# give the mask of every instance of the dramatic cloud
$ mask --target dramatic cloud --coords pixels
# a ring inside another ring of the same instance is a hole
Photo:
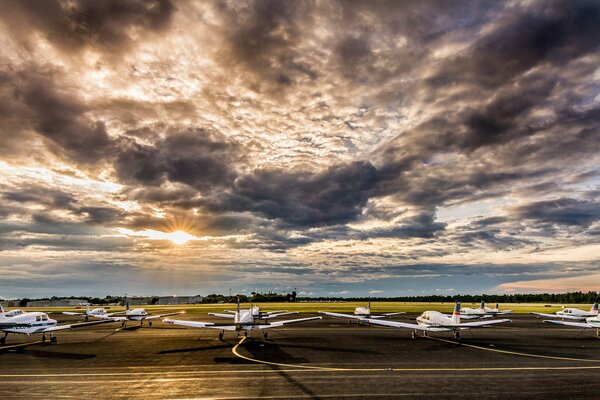
[[[558,290],[554,278],[577,284],[581,276],[596,276],[600,225],[600,5],[595,1],[424,1],[408,5],[392,1],[210,1],[206,2],[49,0],[24,2],[0,1],[0,170],[0,246],[4,296],[28,295],[38,285],[42,294],[70,293],[94,279],[95,272],[109,275],[95,291],[108,291],[130,271],[150,283],[139,290],[170,293],[177,289],[205,292],[227,288],[281,290],[310,285],[306,293],[399,294],[444,291]],[[191,241],[178,245],[168,239],[173,231],[185,231]],[[64,290],[58,290],[56,274],[63,279]],[[172,275],[168,289],[159,283]]]

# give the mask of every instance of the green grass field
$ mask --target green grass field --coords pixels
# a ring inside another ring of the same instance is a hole
[[[366,306],[364,302],[304,302],[302,303],[256,303],[260,308],[266,311],[275,310],[285,310],[306,313],[315,313],[319,311],[344,312],[351,312],[358,306]],[[373,313],[400,311],[418,313],[428,310],[434,310],[444,312],[452,312],[455,303],[430,303],[424,302],[420,303],[408,302],[372,302],[371,308]],[[199,304],[197,305],[154,305],[132,306],[132,308],[141,307],[150,313],[157,313],[161,310],[175,311],[180,310],[190,314],[206,314],[210,312],[221,312],[225,310],[235,310],[236,304]],[[527,303],[506,303],[500,305],[500,310],[511,310],[515,313],[541,312],[550,313],[557,311],[565,307],[576,307],[587,311],[592,305],[586,304],[554,304],[550,305]],[[24,308],[28,311],[42,311],[59,313],[65,311],[82,311],[85,307],[74,308],[70,307],[57,307],[53,308]],[[125,307],[117,306],[106,307],[111,312],[123,311]],[[480,303],[462,303],[462,307],[478,308]],[[250,303],[244,303],[241,308],[248,308]],[[485,306],[492,307],[495,305],[490,303]]]

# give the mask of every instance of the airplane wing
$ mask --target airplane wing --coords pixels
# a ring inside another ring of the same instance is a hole
[[[365,317],[363,317],[350,314],[346,314],[327,312],[318,312],[321,314],[337,318],[342,318],[361,319]]]
[[[575,322],[567,321],[549,320],[545,320],[542,322],[547,323],[549,323],[558,325],[571,326],[581,328],[593,328],[591,325],[585,322]]]
[[[512,311],[514,310],[503,310],[501,311],[494,311],[488,312],[489,314],[494,315],[503,315],[512,314]]]
[[[291,312],[286,311],[288,310],[278,310],[277,311],[261,312],[261,314],[265,315],[278,314],[287,313],[285,314],[290,314]],[[296,312],[295,312],[296,314],[298,313]]]
[[[208,313],[208,315],[213,316],[219,317],[222,318],[227,318],[231,319],[235,318],[235,316],[234,314],[230,314],[214,313]]]
[[[115,322],[111,320],[103,320],[99,321],[95,321],[72,324],[51,326],[53,327],[40,328],[33,333],[42,333],[58,331],[79,328],[94,325],[113,322]]]
[[[549,314],[532,312],[531,314],[538,316],[552,318],[561,319],[580,320],[578,321],[584,320],[589,316],[574,316],[576,315],[570,316],[553,314]]]
[[[323,318],[319,316],[320,317],[310,317],[291,320],[280,321],[272,322],[266,325],[258,325],[257,329],[267,329],[280,327],[289,324],[304,322],[314,320],[319,320]]]
[[[85,313],[73,312],[62,312],[62,314],[73,316],[83,316],[87,315]]]
[[[127,321],[128,320],[126,317],[122,316],[112,316],[112,314],[110,315],[95,315],[91,317],[104,320],[109,320],[115,322]]]
[[[408,329],[426,331],[446,331],[449,329],[440,327],[441,328],[421,325],[411,323],[407,323],[394,321],[383,320],[368,318],[361,318],[360,321],[368,324],[400,329]]]
[[[220,325],[208,322],[193,321],[181,320],[173,320],[167,318],[162,321],[163,323],[194,328],[207,329],[213,329],[222,330],[235,331],[237,326],[233,325]]]
[[[472,328],[483,327],[496,324],[504,323],[508,323],[513,322],[509,319],[494,319],[492,320],[481,321],[471,322],[461,323],[457,326],[452,326],[455,327],[459,327]]]
[[[484,318],[489,318],[493,317],[491,315],[487,316],[483,315],[479,315],[467,314],[463,315],[461,314],[460,318],[463,319],[468,320]],[[445,316],[450,318],[453,316],[451,315],[445,314]]]
[[[281,316],[294,314],[298,314],[298,312],[280,312],[282,313],[272,314],[264,314],[259,318],[263,319],[267,319],[276,318]]]
[[[144,320],[151,320],[165,317],[175,315],[183,314],[186,312],[180,311],[179,312],[167,313],[166,314],[152,315],[145,318]],[[225,314],[228,315],[230,314]]]

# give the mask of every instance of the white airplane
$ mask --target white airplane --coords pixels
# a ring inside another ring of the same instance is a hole
[[[386,318],[391,316],[398,315],[407,314],[404,312],[398,312],[386,313],[375,315],[371,314],[371,305],[370,301],[366,307],[356,307],[353,314],[336,313],[330,312],[325,312],[319,311],[319,313],[325,315],[337,318],[357,319],[358,320],[365,318],[374,318],[372,319]]]
[[[22,334],[42,334],[42,341],[46,341],[46,333],[50,333],[50,339],[51,343],[56,343],[57,339],[52,332],[109,322],[111,321],[97,321],[63,325],[57,325],[57,321],[49,318],[47,314],[42,312],[24,312],[18,315],[11,317],[7,317],[2,306],[0,306],[0,331],[4,333],[4,337],[0,337],[0,345],[6,344],[6,339],[9,333]]]
[[[595,316],[593,317],[587,317],[584,322],[561,321],[555,320],[545,320],[542,322],[549,323],[559,325],[576,327],[584,329],[596,329],[596,338],[600,338],[600,316]]]
[[[90,316],[91,317],[95,317],[100,318],[108,316],[113,315],[106,312],[107,311],[103,308],[97,308],[90,310],[90,307],[88,303],[86,306],[86,311],[84,312],[63,312],[63,314],[73,316],[80,316],[85,317],[85,320],[88,321]]]
[[[360,319],[360,321],[368,324],[404,329],[412,329],[412,338],[414,339],[418,336],[418,331],[423,331],[424,337],[429,332],[453,332],[455,339],[460,340],[460,330],[485,327],[496,324],[513,322],[508,319],[504,319],[469,322],[461,323],[461,316],[460,303],[457,302],[452,316],[448,316],[436,311],[426,311],[420,316],[416,318],[417,324],[367,318]]]
[[[593,317],[598,316],[598,303],[594,303],[589,312],[575,308],[565,308],[562,310],[558,311],[554,314],[549,314],[532,312],[531,314],[544,317],[553,318],[563,319],[578,320],[582,321],[589,317]]]
[[[223,340],[225,331],[235,331],[237,332],[244,331],[244,335],[247,336],[249,331],[256,330],[262,330],[264,338],[267,339],[267,329],[279,328],[285,325],[290,324],[322,319],[322,317],[311,317],[289,320],[271,322],[265,321],[261,321],[253,315],[252,309],[242,310],[238,302],[238,309],[233,316],[233,322],[220,323],[180,320],[165,319],[161,322],[168,324],[190,327],[195,328],[222,330],[219,334],[219,340]],[[226,316],[231,314],[222,314]]]
[[[13,316],[21,315],[26,313],[27,312],[21,309],[15,309],[13,310],[4,312],[5,317],[10,318],[15,317]]]
[[[109,320],[122,322],[122,325],[124,325],[129,321],[139,321],[141,326],[143,326],[144,321],[148,321],[148,326],[152,326],[152,320],[174,315],[177,315],[185,313],[184,311],[180,311],[162,314],[152,315],[147,312],[144,308],[140,308],[130,309],[129,301],[126,301],[126,308],[124,316],[119,316],[116,314],[124,314],[121,312],[110,314],[98,315],[94,315],[94,317],[104,319],[109,319]]]
[[[504,315],[512,313],[512,310],[506,310],[500,311],[497,303],[495,309],[490,308],[485,306],[485,302],[483,300],[478,309],[470,308],[466,307],[461,309],[461,318],[466,319],[485,318],[489,318],[498,315]]]
[[[501,310],[499,309],[499,305],[497,302],[495,305],[495,308],[491,309],[493,308],[484,307],[485,311],[489,314],[496,316],[497,315],[506,315],[511,314],[513,310]]]
[[[286,310],[268,311],[270,312],[261,311],[258,306],[251,306],[250,310],[252,311],[252,315],[257,319],[267,319],[274,318],[286,315],[297,314],[299,312],[289,312]],[[230,318],[234,318],[234,314],[238,311],[228,310],[223,311],[228,314],[216,313],[208,313],[208,315],[232,319]]]

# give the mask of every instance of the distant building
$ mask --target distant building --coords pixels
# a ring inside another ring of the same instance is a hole
[[[19,307],[20,300],[0,300],[0,305],[2,305],[4,307],[11,307],[11,308],[15,307]]]
[[[35,301],[28,301],[27,303],[27,307],[49,307],[50,301],[48,300],[37,300]]]
[[[55,299],[53,300],[36,300],[27,302],[27,307],[69,307],[82,306],[88,304],[88,301],[84,299]]]
[[[202,302],[203,298],[204,297],[197,295],[193,296],[160,296],[158,303],[160,305],[165,305],[186,304],[197,304]]]
[[[128,300],[130,306],[145,305],[153,304],[152,303],[153,296],[130,296],[128,297],[127,298],[127,302]]]

